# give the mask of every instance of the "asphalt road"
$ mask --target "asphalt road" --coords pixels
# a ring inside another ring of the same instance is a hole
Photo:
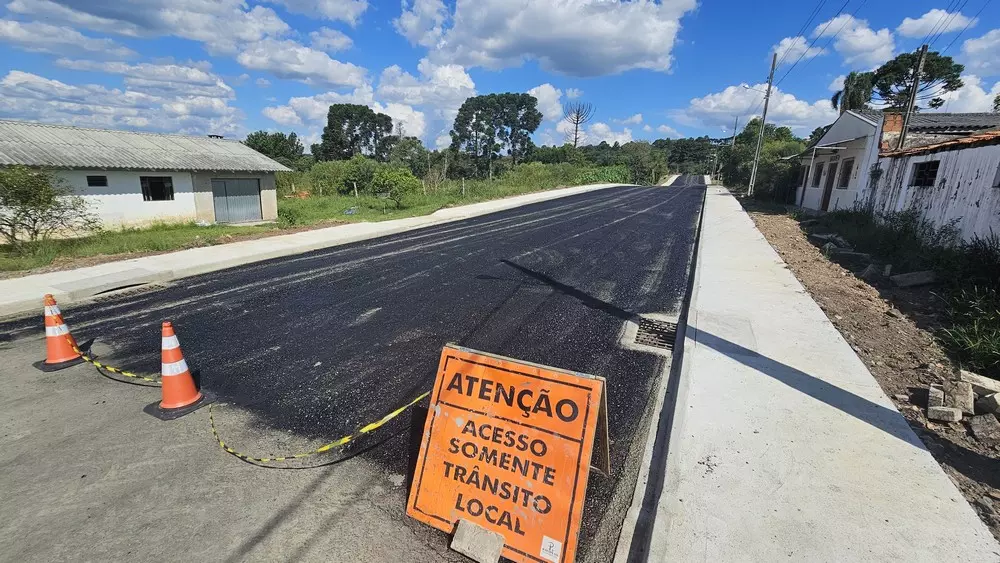
[[[473,219],[180,280],[165,289],[118,296],[85,305],[67,306],[63,312],[78,341],[95,337],[112,352],[106,361],[140,371],[158,371],[160,322],[173,321],[188,363],[201,372],[201,384],[224,400],[249,410],[262,426],[315,439],[337,438],[405,403],[431,386],[442,344],[449,343],[607,378],[613,476],[591,478],[581,535],[582,559],[603,560],[611,550],[631,495],[647,425],[650,394],[665,367],[664,357],[622,349],[617,342],[624,320],[642,313],[678,314],[683,301],[704,189],[683,176],[672,187],[607,189],[523,207]],[[406,419],[353,446],[366,458],[393,474],[406,474],[411,461]],[[38,332],[37,318],[0,323],[0,334],[7,340]],[[389,511],[403,519],[403,500]]]

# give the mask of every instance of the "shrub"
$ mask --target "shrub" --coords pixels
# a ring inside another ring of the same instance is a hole
[[[278,219],[281,224],[292,226],[301,224],[303,221],[303,214],[299,209],[286,206],[280,206],[278,209]]]
[[[942,345],[968,367],[1000,379],[1000,292],[995,288],[973,286],[955,291],[948,297],[950,327],[941,330],[938,335]]]
[[[606,183],[630,183],[630,175],[628,167],[621,165],[603,167],[586,171],[580,174],[577,178],[576,183],[581,184]]]
[[[380,167],[374,172],[371,184],[372,190],[375,194],[386,194],[388,198],[396,203],[397,207],[401,206],[403,201],[406,197],[419,192],[421,188],[421,182],[405,167]]]
[[[24,243],[47,239],[54,235],[77,235],[88,234],[100,229],[100,223],[96,215],[91,212],[85,199],[73,194],[72,189],[65,185],[63,181],[50,172],[21,166],[8,168],[0,168],[0,234],[16,253],[24,253],[28,248]]]
[[[347,167],[348,169],[347,161],[325,161],[314,164],[308,174],[312,188],[311,193],[322,196],[325,195],[333,195],[337,193],[347,193],[351,191],[350,187],[346,185]]]
[[[379,167],[377,162],[369,158],[360,155],[356,155],[347,161],[343,161],[345,167],[343,180],[344,186],[342,193],[354,193],[355,185],[359,195],[366,193],[372,193],[372,182],[376,171]]]

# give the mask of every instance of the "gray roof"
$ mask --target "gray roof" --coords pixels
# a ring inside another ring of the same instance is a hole
[[[155,170],[259,172],[290,170],[284,166],[237,141],[203,137],[82,128],[20,121],[0,120],[0,165],[20,165],[61,168]]]
[[[913,131],[930,132],[950,132],[959,133],[966,132],[971,133],[1000,127],[1000,114],[984,113],[916,113],[911,117],[909,130]]]

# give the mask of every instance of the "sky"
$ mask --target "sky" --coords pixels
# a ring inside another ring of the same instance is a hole
[[[754,2],[735,0],[125,0],[0,0],[0,118],[107,128],[193,134],[218,134],[240,139],[253,130],[294,131],[309,144],[318,141],[330,103],[358,103],[391,116],[407,135],[420,137],[430,148],[447,146],[449,128],[460,105],[468,96],[498,92],[528,92],[537,97],[544,120],[534,137],[537,144],[561,144],[567,139],[562,106],[571,101],[591,103],[597,111],[583,132],[588,143],[696,136],[729,137],[737,117],[741,125],[760,112],[772,52],[780,57],[767,120],[788,127],[801,137],[837,118],[828,100],[847,72],[871,70],[900,53],[916,50],[924,41],[965,66],[963,90],[948,94],[942,112],[989,112],[1000,89],[1000,3],[989,0],[911,0],[893,3],[862,0],[813,0]]]

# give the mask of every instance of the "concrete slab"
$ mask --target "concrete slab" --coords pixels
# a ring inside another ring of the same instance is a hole
[[[64,304],[88,299],[108,289],[144,283],[168,281],[262,261],[360,241],[487,214],[530,204],[618,186],[620,184],[593,184],[533,193],[439,210],[430,215],[373,223],[358,223],[208,247],[197,248],[159,255],[125,260],[88,267],[0,280],[0,317],[36,311],[41,307],[41,297],[49,292]]]
[[[500,558],[504,545],[504,536],[464,519],[460,519],[450,545],[451,549],[466,556],[479,563],[496,563]]]
[[[902,417],[857,356],[756,228],[727,190],[711,186],[706,201],[696,274],[671,427],[665,428],[669,455],[651,455],[649,484],[661,476],[664,487],[647,495],[649,533],[628,538],[628,547],[619,546],[618,561],[779,561],[999,561],[1000,546]]]

